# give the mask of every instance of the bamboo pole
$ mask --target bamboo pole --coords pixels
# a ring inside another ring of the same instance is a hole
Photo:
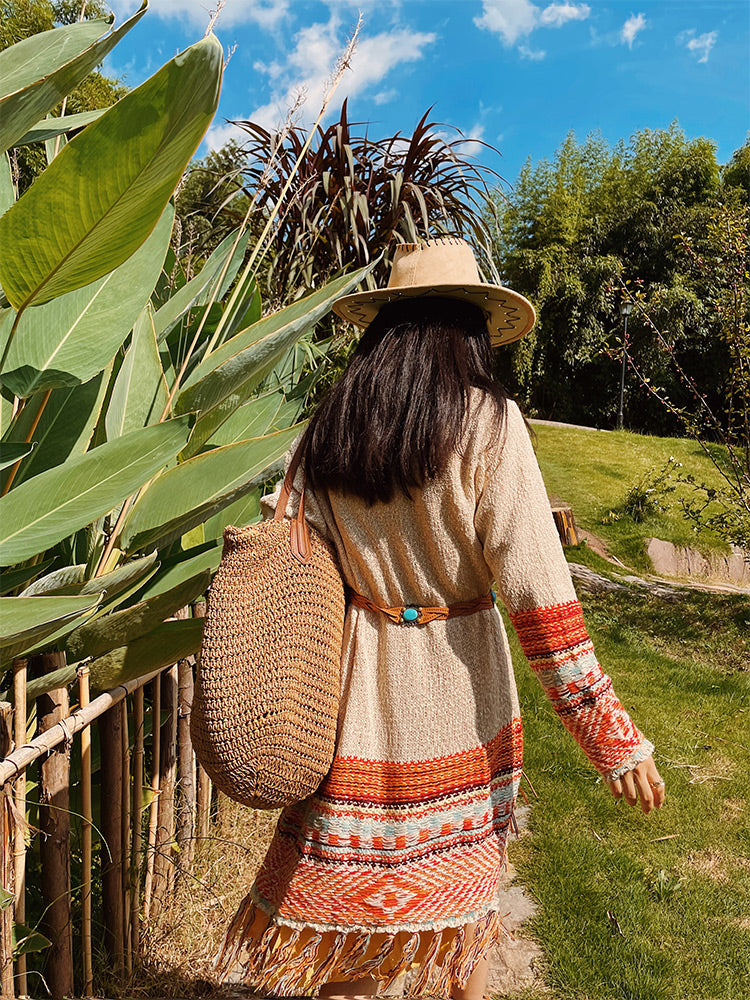
[[[152,768],[151,799],[149,807],[149,820],[147,846],[146,873],[144,891],[144,921],[148,921],[150,916],[154,866],[154,854],[158,817],[158,806],[160,763],[159,759],[160,749],[161,714],[161,689],[160,680],[158,676],[154,680],[152,696]]]
[[[150,918],[155,919],[164,907],[173,884],[174,866],[172,849],[175,832],[175,804],[176,764],[178,667],[175,663],[161,675],[161,700],[165,718],[160,737],[160,763],[157,836],[156,836]]]
[[[122,879],[123,849],[122,836],[122,706],[122,700],[99,719],[100,765],[100,795],[102,843],[100,848],[102,888],[102,901],[105,947],[116,972],[121,972],[124,964],[124,933]]]
[[[134,737],[133,772],[133,805],[131,855],[131,913],[130,917],[131,951],[136,960],[139,953],[140,938],[139,909],[141,856],[144,756],[144,694],[142,686],[133,693]]]
[[[81,778],[82,800],[82,955],[83,977],[83,997],[93,996],[92,929],[92,827],[93,820],[92,799],[91,731],[88,726],[81,731]],[[78,667],[79,703],[81,709],[86,709],[90,703],[90,673],[88,664]]]
[[[41,887],[44,910],[42,930],[52,943],[45,953],[44,975],[52,997],[73,996],[74,986],[73,938],[72,931],[70,859],[71,853],[70,796],[70,766],[68,746],[62,743],[40,762],[39,806]],[[43,733],[68,715],[69,707],[67,687],[50,690],[36,699],[39,732]],[[65,667],[65,653],[49,652],[38,657],[42,675]]]
[[[14,884],[14,868],[12,844],[13,823],[11,807],[9,800],[9,789],[0,789],[0,885],[8,892],[12,892]],[[12,1000],[15,995],[13,970],[12,941],[13,913],[10,907],[0,909],[0,987],[3,1000]],[[0,702],[0,757],[6,757],[12,750],[12,705],[7,702]]]
[[[209,831],[212,793],[210,778],[202,766],[196,760],[196,836],[199,842],[203,843],[208,836]],[[206,609],[205,601],[194,603],[193,610],[194,617],[204,617]],[[200,667],[200,651],[196,655],[196,674]]]
[[[19,773],[14,788],[15,823],[14,830],[14,881],[16,898],[15,903],[14,918],[17,924],[25,924],[26,870],[26,829],[25,825],[26,803],[26,773]],[[14,752],[6,758],[5,764],[25,746],[27,734],[27,708],[26,699],[27,659],[16,658],[13,663],[14,707]],[[19,995],[27,995],[27,978],[26,955],[19,955],[16,964],[16,988]]]
[[[121,815],[122,870],[123,920],[123,948],[125,969],[128,974],[132,971],[132,962],[130,928],[129,922],[131,909],[130,896],[130,873],[129,866],[130,820],[131,816],[130,801],[130,751],[128,721],[128,699],[124,698],[121,709],[123,718],[122,733],[122,792]]]
[[[178,663],[178,709],[177,732],[177,797],[176,840],[178,849],[177,862],[177,874],[183,874],[192,868],[195,845],[195,818],[196,792],[194,770],[194,754],[190,734],[190,716],[192,708],[194,687],[193,664],[189,658]]]
[[[19,746],[4,760],[0,762],[0,787],[10,780],[14,780],[33,762],[60,743],[70,739],[123,699],[126,695],[154,679],[161,671],[152,671],[151,673],[117,686],[94,699],[85,709],[79,709],[42,735],[34,738],[26,745]]]

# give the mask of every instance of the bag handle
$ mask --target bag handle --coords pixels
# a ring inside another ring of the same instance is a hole
[[[293,557],[303,564],[309,563],[312,553],[309,530],[304,515],[304,505],[305,493],[304,485],[300,495],[299,509],[295,518],[291,519],[290,528],[290,546]],[[295,476],[302,458],[304,445],[304,438],[300,443],[293,456],[285,476],[274,515],[274,520],[284,520]]]

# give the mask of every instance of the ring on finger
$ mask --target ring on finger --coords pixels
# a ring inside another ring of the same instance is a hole
[[[656,788],[661,787],[665,785],[665,781],[661,779],[657,781],[650,781],[649,783],[652,788]]]

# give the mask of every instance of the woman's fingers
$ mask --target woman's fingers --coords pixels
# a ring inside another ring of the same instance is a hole
[[[654,808],[660,808],[665,800],[665,787],[664,782],[661,778],[652,757],[641,762],[632,770],[627,772],[619,779],[608,782],[614,798],[624,798],[629,805],[634,806],[640,801],[641,808],[646,815]]]

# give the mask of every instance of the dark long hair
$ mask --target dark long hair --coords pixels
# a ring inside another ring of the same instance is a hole
[[[506,393],[492,377],[492,351],[485,318],[481,310],[466,301],[436,297],[407,299],[385,305],[366,330],[347,367],[314,412],[305,434],[305,472],[312,488],[333,489],[361,497],[370,503],[391,500],[398,489],[406,495],[443,471],[452,452],[460,446],[470,387],[483,388],[493,399],[498,411],[498,427],[505,413]]]

